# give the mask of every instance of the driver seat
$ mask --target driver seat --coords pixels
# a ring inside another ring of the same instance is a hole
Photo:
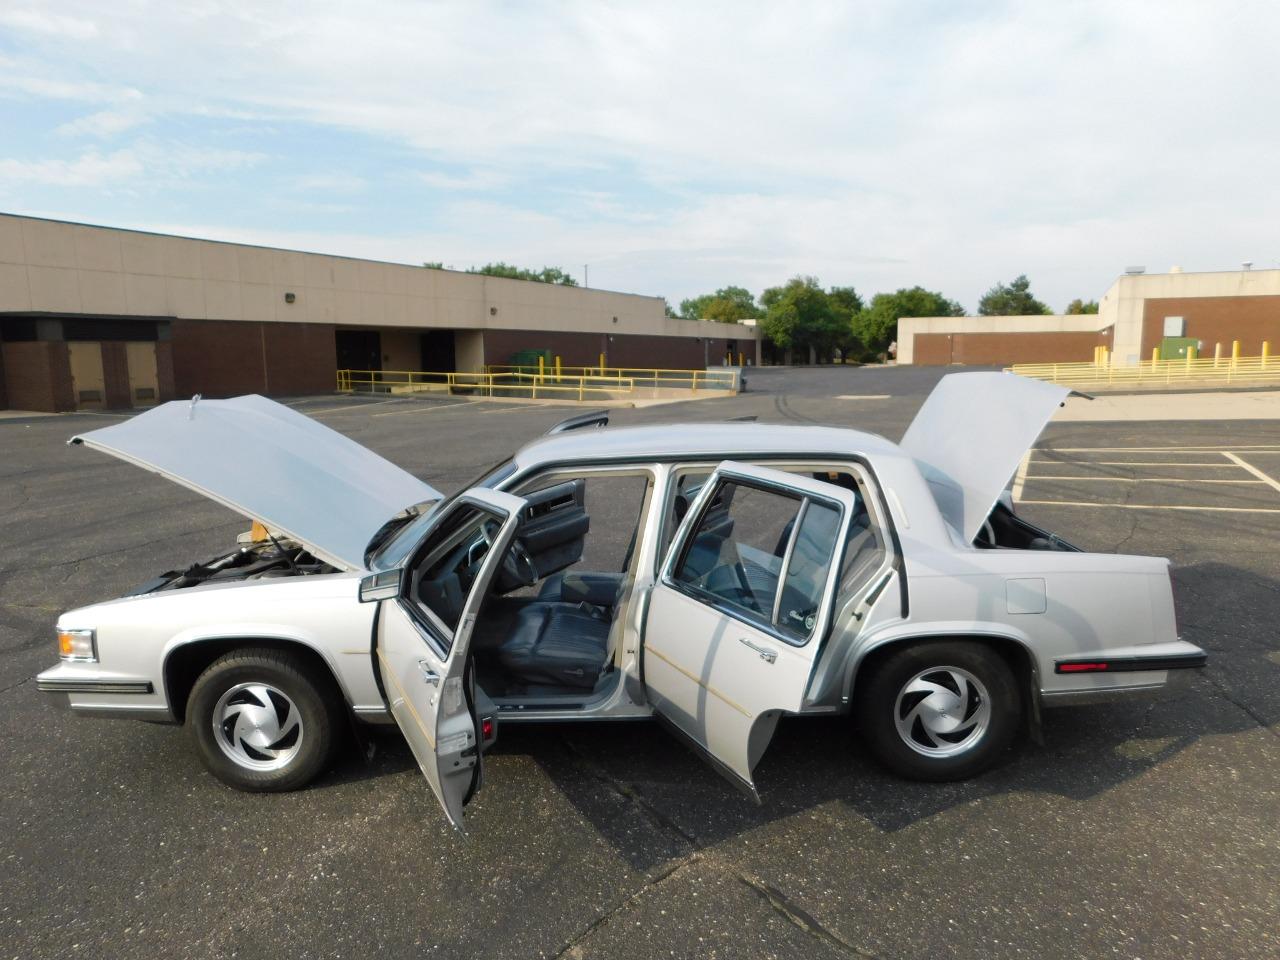
[[[594,688],[607,660],[607,644],[610,628],[610,620],[583,605],[558,602],[535,602],[528,605],[516,615],[509,634],[496,651],[496,657],[509,676],[526,684],[589,689]]]

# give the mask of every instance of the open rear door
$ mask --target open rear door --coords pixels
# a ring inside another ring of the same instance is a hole
[[[839,571],[855,502],[851,491],[806,477],[750,465],[722,462],[685,515],[650,600],[643,640],[643,675],[646,692],[656,711],[735,783],[756,797],[752,772],[771,739],[779,715],[800,710],[821,647],[831,626]]]
[[[463,806],[479,786],[482,759],[472,675],[468,669],[471,634],[482,602],[511,544],[525,501],[508,494],[476,488],[449,504],[401,576],[399,596],[382,601],[379,613],[376,647],[378,665],[392,713],[451,823],[461,831]]]

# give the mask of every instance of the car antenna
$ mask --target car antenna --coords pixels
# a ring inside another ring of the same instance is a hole
[[[188,420],[194,420],[194,417],[196,405],[202,398],[202,394],[198,393],[192,396],[188,414]]]

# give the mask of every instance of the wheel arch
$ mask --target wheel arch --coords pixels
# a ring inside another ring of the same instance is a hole
[[[323,653],[310,644],[296,638],[263,636],[230,635],[205,637],[185,641],[166,650],[162,667],[163,687],[170,712],[177,723],[184,723],[188,699],[197,678],[218,658],[237,649],[258,648],[294,654],[309,663],[330,680],[335,691],[339,694],[348,713],[352,712],[352,700],[337,671]]]
[[[979,630],[935,630],[908,635],[888,637],[860,648],[851,660],[845,683],[845,703],[856,703],[859,682],[869,675],[877,663],[905,646],[934,641],[966,641],[988,646],[999,654],[1013,671],[1023,697],[1024,715],[1028,731],[1037,742],[1042,741],[1039,665],[1034,651],[1024,639],[1007,633]]]

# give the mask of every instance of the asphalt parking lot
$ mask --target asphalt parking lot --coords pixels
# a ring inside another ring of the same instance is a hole
[[[1045,715],[1045,744],[1022,744],[999,769],[966,784],[926,785],[894,780],[874,764],[844,720],[786,722],[756,773],[763,803],[754,807],[654,724],[506,727],[486,766],[486,787],[469,809],[469,837],[451,832],[402,741],[382,736],[372,762],[352,755],[308,791],[272,797],[232,793],[203,771],[179,728],[72,717],[30,679],[54,660],[52,629],[58,611],[116,595],[161,571],[215,555],[246,525],[238,516],[154,476],[62,441],[113,419],[84,415],[0,422],[0,756],[0,954],[16,957],[882,957],[1277,957],[1280,949],[1280,426],[1274,421],[1052,425],[1017,477],[1021,513],[1086,549],[1162,555],[1174,559],[1180,631],[1212,655],[1189,689],[1157,700],[1056,710]],[[297,406],[449,492],[571,412],[562,408],[324,397]],[[755,371],[745,396],[616,412],[615,424],[757,416],[766,421],[853,425],[898,439],[940,372],[931,369]]]

